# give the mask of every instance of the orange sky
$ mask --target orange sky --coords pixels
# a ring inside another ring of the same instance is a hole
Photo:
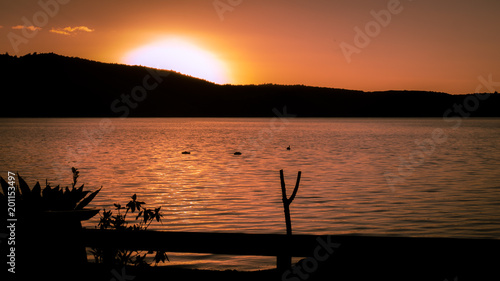
[[[142,1],[52,0],[30,1],[19,0],[0,2],[0,52],[21,55],[33,52],[50,52],[108,62],[128,63],[124,58],[132,51],[145,45],[169,38],[182,38],[211,54],[228,67],[228,73],[224,83],[243,84],[275,83],[280,84],[301,84],[362,90],[408,89],[442,91],[450,93],[472,93],[479,83],[478,77],[492,75],[494,81],[500,81],[500,1],[492,0],[441,1],[419,0],[350,0],[330,1],[278,0],[274,1],[252,0],[212,0],[172,1],[158,0]]]

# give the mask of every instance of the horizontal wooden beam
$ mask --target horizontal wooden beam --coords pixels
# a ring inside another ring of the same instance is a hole
[[[500,252],[500,240],[437,238],[385,237],[372,236],[318,235],[294,235],[290,237],[279,234],[214,233],[194,232],[142,231],[125,231],[90,229],[83,229],[83,242],[87,247],[116,248],[135,250],[163,250],[170,252],[212,253],[214,254],[243,255],[276,256],[287,254],[297,257],[306,257],[313,256],[315,251],[339,248],[348,249],[352,252],[370,252],[374,251],[385,252],[448,252],[457,250],[466,253],[487,254],[495,251]]]
[[[181,252],[204,253],[239,255],[252,255],[275,256],[284,250],[285,235],[259,234],[225,233],[178,232],[148,231],[123,231],[84,229],[84,243],[90,247],[99,247],[124,248],[134,250],[165,250],[169,252]]]
[[[90,247],[98,247],[104,249],[153,250],[164,250],[168,252],[205,253],[236,255],[277,256],[277,271],[288,280],[304,280],[314,273],[315,280],[369,280],[373,279],[396,280],[442,280],[459,276],[459,280],[500,280],[500,273],[497,268],[500,263],[500,240],[436,238],[388,237],[366,236],[326,235],[321,236],[311,235],[295,235],[291,236],[275,234],[211,233],[193,232],[130,231],[83,229],[83,245]],[[279,262],[290,256],[307,258],[294,266],[293,272]],[[402,273],[407,274],[401,278]]]

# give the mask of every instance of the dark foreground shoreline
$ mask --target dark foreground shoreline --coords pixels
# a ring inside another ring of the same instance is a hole
[[[427,280],[431,281],[500,280],[500,240],[492,239],[423,238],[332,235],[328,236],[294,235],[292,239],[282,236],[257,235],[255,241],[261,241],[260,245],[247,245],[255,238],[246,239],[247,234],[229,234],[183,233],[166,233],[152,232],[159,235],[172,235],[176,237],[186,237],[169,243],[173,249],[180,244],[190,242],[186,247],[206,252],[202,245],[223,251],[224,245],[229,248],[238,248],[234,241],[241,242],[243,250],[259,247],[270,251],[285,245],[294,253],[309,253],[290,269],[275,269],[249,272],[229,270],[223,271],[190,269],[177,266],[164,266],[139,268],[87,263],[78,269],[61,274],[57,265],[50,269],[44,268],[37,273],[39,278],[46,276],[53,280],[138,281],[143,280],[256,280],[261,281],[272,280],[293,281],[312,280]],[[283,240],[282,245],[276,245],[275,237]],[[139,246],[130,241],[126,246],[135,247]],[[113,236],[114,241],[122,242],[119,237]],[[107,238],[102,243],[112,244]],[[31,273],[28,267],[24,272]],[[22,278],[16,280],[28,280]]]
[[[118,267],[109,269],[101,264],[88,263],[86,267],[87,280],[105,281],[109,281],[113,279],[117,280],[131,280],[135,281],[148,280],[181,280],[185,281],[190,280],[204,281],[202,280],[225,281],[244,281],[257,280],[261,281],[270,280],[281,280],[280,275],[276,269],[257,271],[246,271],[226,270],[222,271],[214,270],[205,270],[188,268],[184,268],[176,266],[153,266],[146,268],[124,267]]]

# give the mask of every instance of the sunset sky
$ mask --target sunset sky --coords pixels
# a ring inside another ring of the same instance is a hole
[[[281,84],[300,84],[371,91],[397,89],[441,91],[456,94],[473,92],[479,83],[478,77],[492,75],[494,81],[500,81],[500,1],[496,0],[335,0],[286,0],[191,0],[179,1],[157,0],[136,1],[122,0],[44,0],[38,1],[16,0],[2,0],[0,4],[0,53],[18,54],[52,52],[63,55],[80,57],[104,62],[146,65],[173,70],[219,83],[244,84],[276,83]]]

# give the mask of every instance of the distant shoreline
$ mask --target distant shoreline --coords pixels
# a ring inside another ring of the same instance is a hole
[[[0,113],[0,117],[60,117],[64,118],[77,117],[125,118],[130,117],[207,117],[230,117],[234,118],[245,117],[337,117],[341,118],[392,117],[404,118],[409,117],[500,117],[500,93],[479,93],[459,95],[439,92],[395,90],[367,92],[356,90],[295,85],[264,84],[260,85],[221,85],[184,75],[176,72],[143,67],[104,63],[52,54],[31,54],[21,57],[0,55],[0,66],[3,70],[0,83],[4,87],[0,95],[4,105]],[[29,83],[26,79],[29,74]]]

